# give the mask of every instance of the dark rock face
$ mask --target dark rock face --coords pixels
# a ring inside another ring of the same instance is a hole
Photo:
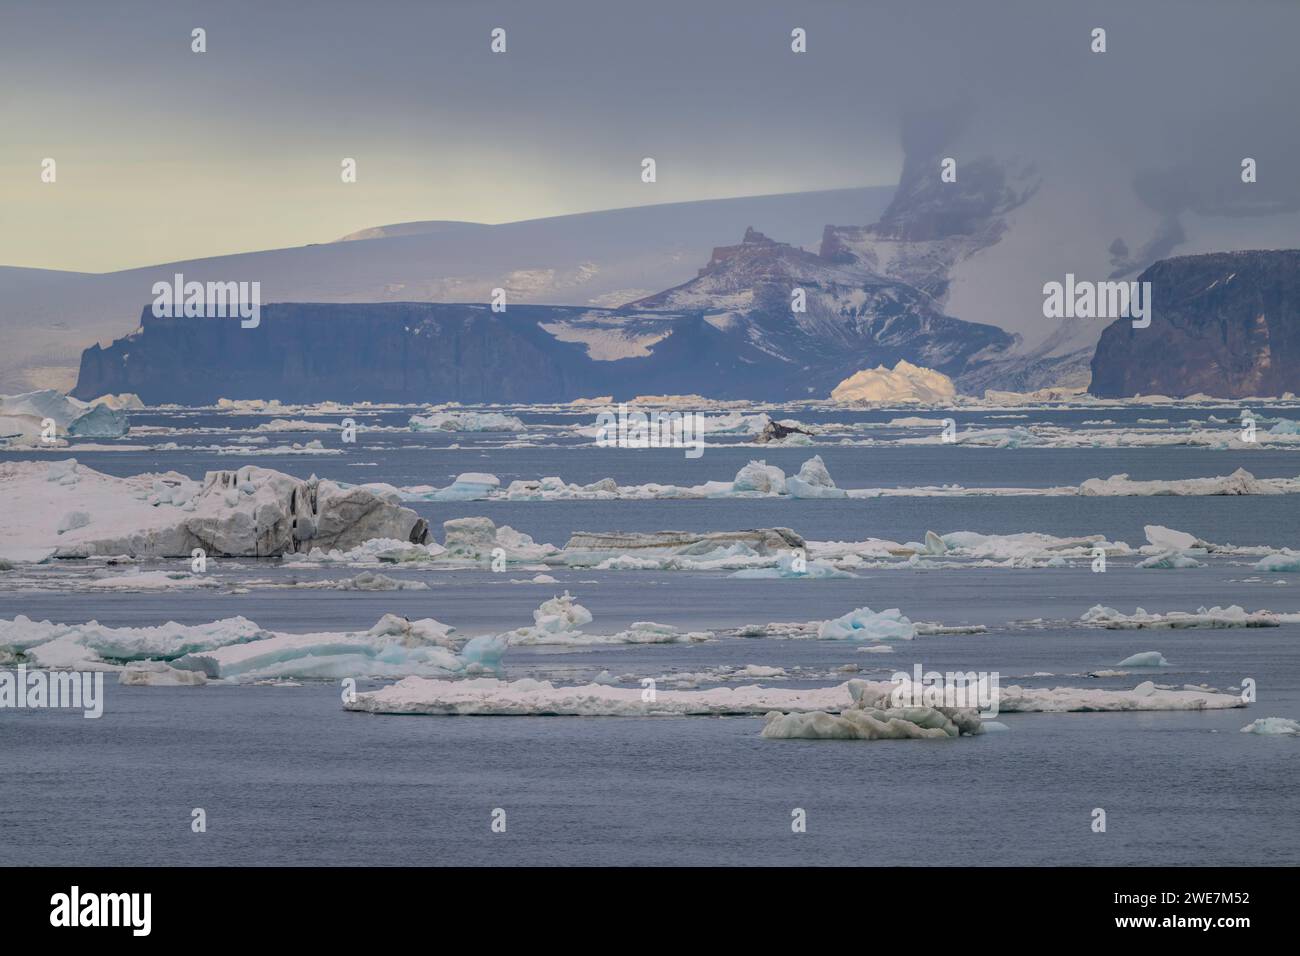
[[[982,349],[1003,347],[1012,339],[996,328],[960,322],[934,310],[923,295],[899,283],[855,275],[847,288],[832,282],[824,294],[850,296],[851,306],[818,305],[799,323],[790,316],[790,257],[798,266],[820,263],[815,255],[752,236],[741,253],[727,254],[704,270],[708,283],[753,282],[748,266],[773,270],[759,285],[757,313],[740,321],[720,320],[704,295],[694,303],[611,310],[550,306],[509,306],[505,313],[493,313],[487,305],[410,303],[316,304],[290,303],[263,305],[258,327],[244,329],[236,318],[156,318],[145,308],[140,329],[105,348],[94,346],[83,352],[76,397],[134,391],[147,403],[210,404],[221,398],[276,398],[286,402],[351,401],[505,403],[549,402],[608,395],[620,400],[641,394],[698,393],[710,397],[778,400],[826,396],[840,380],[860,369],[903,359],[958,375]],[[815,291],[819,276],[810,273],[800,279]]]
[[[1152,320],[1149,327],[1135,330],[1128,319],[1117,320],[1104,330],[1092,361],[1091,394],[1101,397],[1124,397],[1139,394],[1162,394],[1177,398],[1199,393],[1226,398],[1281,395],[1287,391],[1300,392],[1300,250],[1223,253],[1172,258],[1154,264],[1137,278],[1151,283]]]

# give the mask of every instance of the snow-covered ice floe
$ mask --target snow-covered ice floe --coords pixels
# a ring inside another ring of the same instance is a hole
[[[1125,614],[1113,608],[1101,605],[1095,605],[1081,616],[1081,623],[1112,629],[1150,629],[1276,627],[1283,623],[1300,622],[1300,614],[1280,614],[1265,610],[1250,612],[1237,605],[1226,607],[1199,608],[1196,612],[1172,611],[1164,614],[1147,612],[1144,608],[1137,608],[1133,614]]]
[[[536,680],[475,679],[455,681],[411,677],[379,690],[361,693],[344,703],[345,709],[380,714],[445,715],[708,716],[814,712],[841,713],[859,699],[876,701],[896,689],[893,683],[854,680],[826,688],[768,688],[757,685],[686,690],[656,690],[652,696],[643,688],[618,688],[599,683],[567,687]],[[1014,686],[1000,688],[999,707],[1000,712],[1145,711],[1221,709],[1247,706],[1238,696],[1198,690],[1161,690],[1148,681],[1129,691],[1074,688],[1037,689]]]
[[[184,625],[171,622],[156,627],[110,628],[91,621],[83,626],[34,622],[21,615],[13,620],[0,620],[0,651],[46,668],[114,670],[163,664],[180,671],[197,671],[208,678],[247,680],[290,677],[328,679],[347,677],[397,677],[413,674],[447,676],[496,672],[508,642],[504,637],[488,635],[476,637],[459,645],[450,635],[454,629],[430,618],[411,621],[389,614],[366,631],[295,634],[266,631],[245,618],[235,617],[200,625]],[[124,682],[149,684],[165,682],[147,675],[124,678]]]
[[[545,602],[533,612],[535,625],[518,628],[501,636],[511,645],[541,645],[584,646],[614,644],[646,644],[691,643],[712,640],[712,632],[682,632],[673,626],[647,622],[634,622],[629,629],[610,635],[586,634],[580,629],[594,620],[590,612],[566,592]]]
[[[957,484],[846,489],[837,486],[820,454],[805,461],[795,475],[787,476],[784,470],[763,460],[753,460],[741,468],[731,480],[715,480],[689,486],[654,483],[621,486],[610,477],[586,484],[569,483],[558,477],[514,480],[504,487],[497,475],[465,472],[451,485],[441,488],[425,485],[395,489],[405,501],[494,500],[525,501],[576,500],[616,500],[740,498],[831,499],[893,497],[1082,496],[1095,497],[1279,495],[1300,493],[1300,478],[1257,478],[1242,468],[1225,477],[1137,481],[1124,474],[1086,480],[1077,486],[1013,487],[966,487]]]
[[[375,538],[393,538],[419,544],[428,539],[427,522],[402,504],[390,486],[343,486],[324,479],[302,480],[277,471],[248,466],[232,471],[209,471],[201,484],[176,473],[115,478],[68,461],[0,463],[0,489],[6,509],[0,525],[0,557],[18,552],[38,561],[43,556],[78,557],[121,554],[136,557],[189,557],[196,547],[213,556],[274,556],[314,549],[350,549]]]
[[[479,412],[467,410],[431,410],[428,415],[410,417],[408,428],[412,431],[483,432],[526,432],[526,425],[517,417],[494,412]]]

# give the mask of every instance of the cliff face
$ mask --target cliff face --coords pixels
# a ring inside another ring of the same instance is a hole
[[[1221,253],[1173,258],[1156,263],[1139,276],[1139,281],[1151,281],[1152,322],[1148,328],[1134,329],[1128,319],[1117,320],[1103,331],[1092,361],[1091,394],[1101,397],[1123,397],[1138,394],[1162,394],[1178,398],[1200,392],[1226,399],[1300,392],[1300,250]]]
[[[639,394],[700,393],[711,397],[777,400],[827,396],[836,383],[861,368],[904,359],[956,375],[976,352],[1011,341],[1002,331],[949,318],[925,306],[923,296],[893,282],[855,291],[857,308],[867,302],[870,318],[846,310],[799,322],[790,314],[789,281],[773,279],[772,299],[759,308],[762,320],[752,324],[715,314],[707,306],[610,310],[547,306],[509,306],[505,313],[493,313],[486,305],[406,303],[320,304],[285,303],[262,306],[260,326],[244,329],[237,319],[156,319],[146,307],[139,330],[101,349],[97,344],[83,353],[75,396],[133,392],[149,403],[208,404],[219,398],[277,398],[284,401],[361,400],[401,402],[551,402],[606,395],[622,400]],[[731,272],[726,263],[717,263],[710,275]]]

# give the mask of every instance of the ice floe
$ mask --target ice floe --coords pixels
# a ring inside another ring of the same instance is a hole
[[[686,690],[661,690],[644,683],[640,688],[620,688],[598,683],[568,687],[528,678],[512,681],[492,678],[449,680],[409,677],[376,691],[360,693],[344,704],[345,709],[380,714],[467,715],[553,715],[629,717],[678,716],[766,715],[773,711],[842,713],[860,699],[875,700],[894,691],[894,683],[856,680],[825,688],[773,688],[753,685]],[[1196,690],[1161,690],[1148,681],[1129,691],[1071,688],[1036,689],[1015,685],[1000,688],[999,707],[1000,712],[1063,712],[1200,710],[1245,707],[1239,696]]]
[[[1250,724],[1241,728],[1240,732],[1265,735],[1300,736],[1300,721],[1278,717],[1258,718]]]
[[[0,494],[4,495],[6,515],[0,525],[0,555],[23,554],[27,560],[41,560],[41,553],[69,557],[124,554],[136,557],[190,557],[195,548],[211,556],[273,556],[319,548],[348,550],[375,538],[395,538],[418,544],[428,539],[427,523],[402,504],[390,486],[345,486],[315,478],[304,480],[273,470],[248,465],[234,471],[210,471],[201,484],[174,473],[117,478],[91,470],[72,459],[47,463],[0,462]]]
[[[1164,614],[1148,612],[1139,607],[1130,615],[1104,605],[1095,605],[1081,616],[1081,623],[1095,625],[1110,629],[1158,629],[1264,627],[1276,627],[1285,622],[1300,621],[1300,614],[1278,614],[1265,610],[1249,612],[1239,606],[1200,608],[1195,612],[1172,611]]]
[[[411,416],[408,427],[413,431],[486,432],[525,432],[526,425],[517,417],[494,412],[479,412],[467,410],[432,410],[429,414],[422,416]]]

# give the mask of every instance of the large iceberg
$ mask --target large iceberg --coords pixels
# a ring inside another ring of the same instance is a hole
[[[831,399],[842,402],[879,403],[911,403],[944,404],[952,402],[956,396],[956,387],[949,377],[939,372],[899,360],[892,370],[883,365],[857,372],[840,382],[831,392]]]
[[[35,444],[41,440],[42,423],[48,419],[54,422],[56,433],[73,437],[114,438],[123,436],[130,430],[123,404],[104,399],[91,403],[84,402],[52,389],[46,389],[22,394],[0,396],[0,438],[7,437],[16,444]]]
[[[17,462],[0,465],[0,478],[5,478],[6,509],[15,509],[0,527],[0,556],[15,550],[46,551],[60,556],[127,555],[135,557],[190,557],[195,548],[211,555],[263,557],[321,549],[351,549],[377,537],[424,544],[428,537],[427,522],[402,504],[390,486],[346,486],[314,477],[304,480],[276,471],[248,465],[235,471],[209,471],[201,485],[175,473],[116,478],[87,469],[72,459],[53,463]]]

